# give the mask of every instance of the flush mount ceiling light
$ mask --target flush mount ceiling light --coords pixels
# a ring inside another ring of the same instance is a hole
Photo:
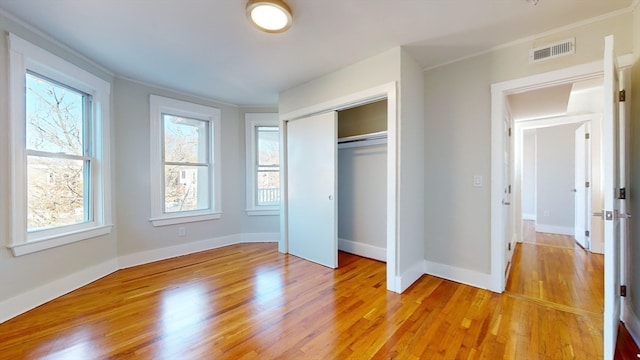
[[[246,6],[247,15],[253,24],[263,31],[270,33],[278,33],[286,31],[292,24],[292,13],[290,8],[283,0],[249,0]]]

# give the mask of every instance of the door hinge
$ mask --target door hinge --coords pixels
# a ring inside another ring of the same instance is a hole
[[[588,237],[590,236],[590,231],[588,230],[585,231],[585,236]]]
[[[620,188],[618,191],[618,199],[626,199],[626,189],[624,188]]]
[[[619,91],[619,101],[621,102],[625,102],[626,98],[626,92],[624,89]]]
[[[620,296],[622,297],[626,297],[627,293],[627,286],[625,285],[620,285]]]
[[[508,249],[510,252],[511,248],[511,243],[508,243]]]
[[[508,193],[511,194],[511,185],[508,185]]]
[[[508,131],[508,136],[512,136],[512,128],[509,128]]]
[[[586,181],[588,182],[585,182],[585,187],[588,188],[590,187],[590,182]]]
[[[590,139],[590,133],[585,133],[585,139],[588,139],[586,140]]]

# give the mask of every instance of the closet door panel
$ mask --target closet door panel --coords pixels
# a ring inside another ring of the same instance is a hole
[[[331,268],[337,268],[337,205],[336,197],[337,182],[336,178],[337,158],[336,134],[337,112],[330,112],[287,122],[287,163],[288,245],[291,254]]]

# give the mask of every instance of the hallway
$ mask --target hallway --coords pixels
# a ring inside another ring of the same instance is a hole
[[[553,308],[578,314],[589,315],[602,318],[604,302],[603,284],[604,256],[588,252],[576,244],[572,236],[535,232],[533,221],[523,221],[523,242],[516,245],[512,261],[512,265],[506,287],[506,293],[515,296],[527,298]]]

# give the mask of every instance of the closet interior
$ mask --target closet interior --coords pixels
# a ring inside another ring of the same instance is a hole
[[[338,169],[337,173],[338,201],[338,248],[343,251],[386,262],[387,186],[387,99],[337,112],[338,114],[337,126],[338,136]]]

